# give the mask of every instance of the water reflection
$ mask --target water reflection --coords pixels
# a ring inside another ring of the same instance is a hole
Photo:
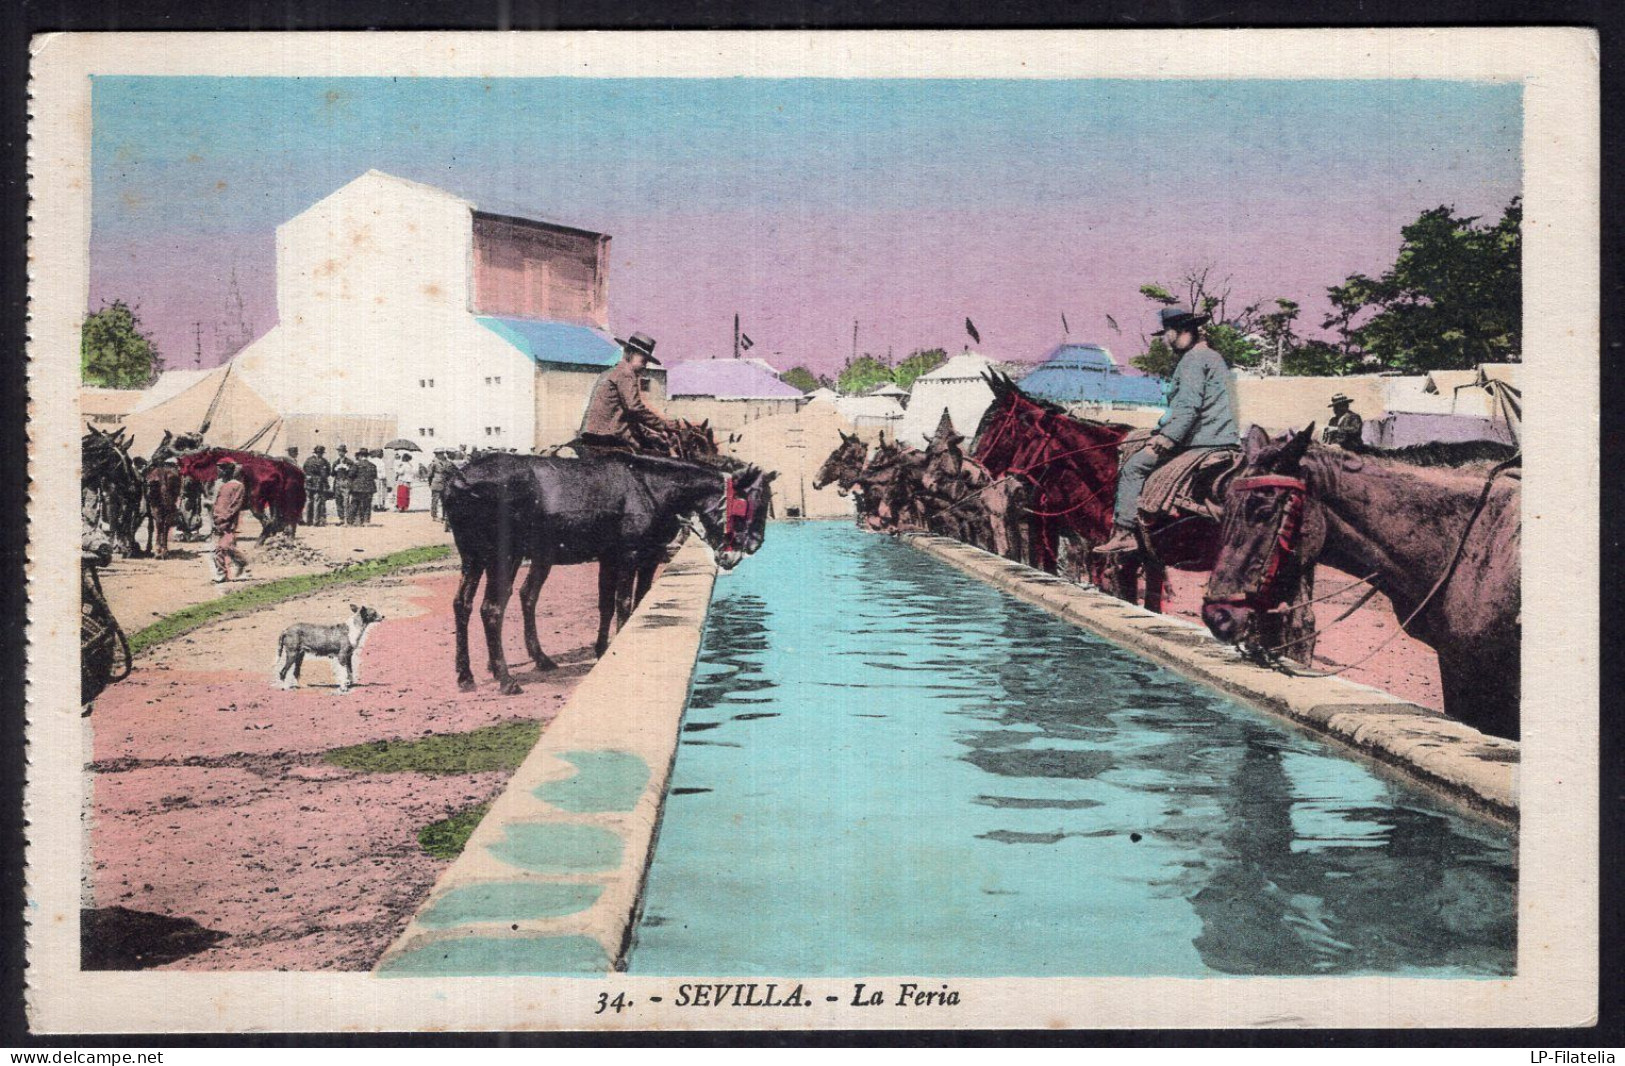
[[[1044,974],[1507,974],[1515,962],[1515,857],[1507,835],[1464,821],[1309,740],[898,545],[842,527],[777,527],[759,556],[717,585],[678,760],[648,887],[650,912],[682,919],[640,930],[633,972]]]

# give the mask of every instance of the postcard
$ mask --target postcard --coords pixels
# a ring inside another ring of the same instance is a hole
[[[52,34],[34,40],[31,85],[28,991],[38,1033],[114,1032],[1586,1026],[1597,1015],[1598,48],[1590,30],[1490,29],[1027,32]]]

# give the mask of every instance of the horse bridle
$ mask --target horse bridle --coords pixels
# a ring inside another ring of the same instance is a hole
[[[724,475],[724,524],[722,550],[731,552],[739,550],[738,541],[741,528],[748,529],[756,506],[755,502],[748,496],[736,495],[734,476],[730,473]]]
[[[1268,474],[1238,479],[1231,484],[1228,491],[1232,497],[1259,492],[1270,492],[1284,495],[1284,504],[1279,507],[1275,519],[1270,556],[1256,577],[1231,596],[1208,598],[1206,603],[1247,607],[1256,610],[1268,610],[1277,605],[1270,600],[1285,562],[1295,551],[1300,530],[1308,491],[1308,483],[1303,479],[1284,475]],[[1220,536],[1220,544],[1228,543],[1232,523],[1240,520],[1241,507],[1232,505]]]

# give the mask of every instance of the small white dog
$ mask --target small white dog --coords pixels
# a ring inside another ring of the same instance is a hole
[[[347,692],[357,677],[359,652],[370,627],[384,617],[369,607],[350,604],[351,616],[346,623],[323,626],[306,623],[295,623],[280,635],[275,675],[273,684],[286,690],[297,687],[303,660],[306,654],[333,660],[335,677],[340,693]]]

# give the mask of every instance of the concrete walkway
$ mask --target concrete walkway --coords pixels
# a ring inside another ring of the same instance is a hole
[[[1459,722],[1376,689],[1336,677],[1298,678],[1248,663],[1198,625],[1165,616],[950,539],[929,535],[905,536],[909,545],[1083,628],[1318,735],[1329,738],[1394,769],[1459,806],[1505,824],[1518,820],[1518,743],[1485,735]]]
[[[459,858],[442,874],[427,901],[379,963],[375,972],[390,977],[432,976],[604,974],[623,967],[659,819],[715,577],[715,566],[700,540],[690,537],[603,657],[577,688],[471,836]]]

